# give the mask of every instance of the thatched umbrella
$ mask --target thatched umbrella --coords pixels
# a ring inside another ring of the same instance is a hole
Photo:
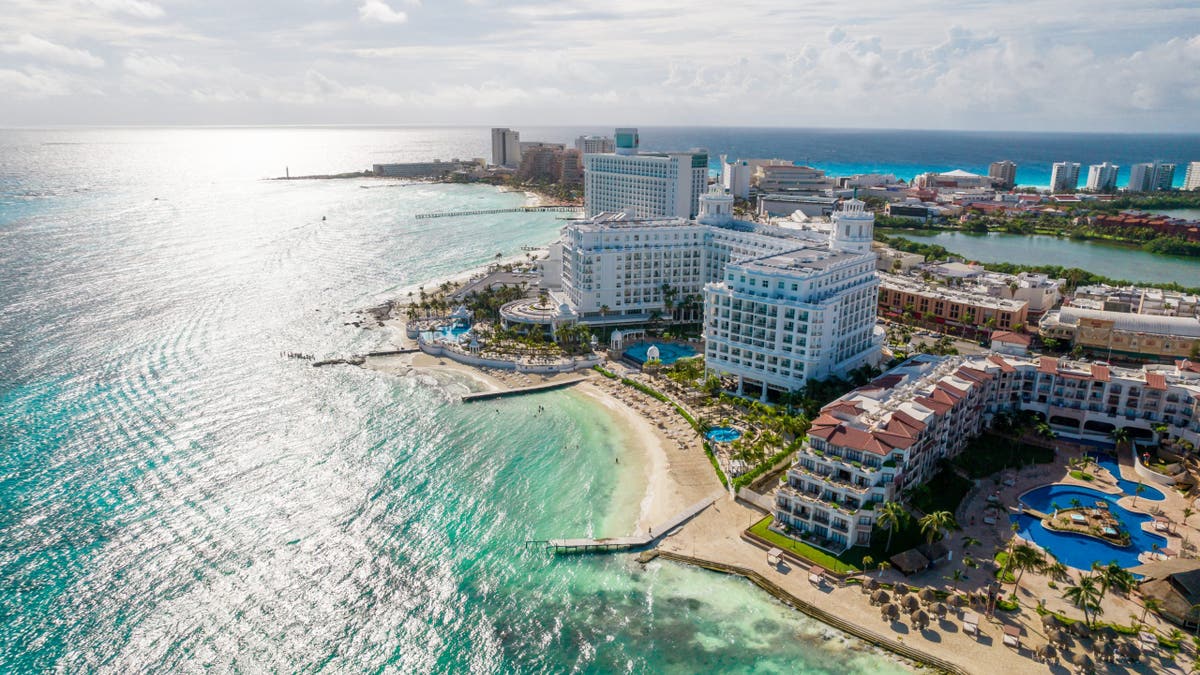
[[[877,590],[871,595],[870,600],[873,605],[879,605],[890,602],[891,598],[887,591],[880,589],[882,590]]]
[[[1045,661],[1053,660],[1056,656],[1056,648],[1050,644],[1044,644],[1036,652],[1039,658]]]
[[[937,601],[937,594],[932,588],[926,587],[919,592],[918,596],[921,601],[927,605]]]
[[[1112,663],[1114,660],[1114,655],[1116,651],[1116,645],[1114,641],[1110,640],[1104,641],[1101,653],[1101,657],[1104,662]]]
[[[1059,629],[1052,629],[1047,632],[1047,639],[1053,644],[1062,646],[1067,644],[1068,637],[1066,633]]]
[[[1116,631],[1111,625],[1105,624],[1096,629],[1093,634],[1098,638],[1102,638],[1106,640],[1113,640],[1117,639],[1118,635]]]
[[[897,583],[894,588],[894,591],[897,597],[901,597],[904,596],[910,592],[910,590],[908,586],[902,583]]]
[[[1082,638],[1087,638],[1091,636],[1092,632],[1087,624],[1081,621],[1072,624],[1071,629],[1076,635]]]
[[[893,603],[886,603],[881,606],[881,618],[886,621],[894,621],[899,617],[900,613],[899,607]]]
[[[957,610],[961,608],[965,604],[964,600],[962,596],[958,594],[952,594],[947,598],[946,602],[952,609]]]
[[[947,605],[943,603],[939,602],[932,605],[931,609],[932,613],[940,619],[945,618],[949,612]]]
[[[1122,642],[1116,649],[1117,654],[1131,662],[1137,662],[1141,656],[1141,651],[1138,646],[1131,642]]]
[[[920,601],[916,596],[910,595],[906,595],[900,600],[901,607],[910,613],[917,611],[920,607]]]
[[[872,592],[879,589],[880,586],[878,581],[874,578],[870,578],[862,584],[863,592],[865,593]]]
[[[1041,619],[1042,627],[1048,629],[1055,628],[1060,624],[1055,614],[1048,614],[1042,615]]]
[[[1095,667],[1094,660],[1084,652],[1080,652],[1073,657],[1071,661],[1076,667],[1077,672],[1084,673],[1089,673],[1094,672]]]
[[[913,626],[921,630],[927,628],[930,622],[930,618],[927,612],[923,610],[919,610],[912,615],[911,620]]]

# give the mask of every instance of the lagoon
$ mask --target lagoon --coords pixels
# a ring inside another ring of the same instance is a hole
[[[1086,240],[1075,240],[1044,235],[1023,235],[991,232],[984,234],[950,231],[931,234],[899,229],[881,230],[889,236],[900,236],[917,242],[940,245],[955,254],[981,262],[1004,262],[1034,265],[1055,265],[1080,268],[1112,279],[1157,283],[1178,283],[1188,287],[1200,284],[1200,258],[1153,254],[1135,248]]]

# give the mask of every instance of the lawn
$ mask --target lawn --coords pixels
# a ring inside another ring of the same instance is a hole
[[[985,433],[969,442],[965,450],[953,460],[954,464],[965,471],[968,475],[975,479],[987,477],[1007,468],[1014,468],[1034,464],[1046,464],[1054,462],[1054,450],[1015,441],[989,432]]]
[[[951,468],[945,467],[932,477],[927,483],[914,489],[911,496],[911,504],[926,514],[938,511],[947,511],[954,513],[962,500],[973,485],[973,481],[962,477]]]
[[[751,527],[749,531],[779,548],[793,553],[826,569],[839,574],[847,574],[860,571],[860,568],[847,563],[827,552],[800,541],[782,535],[768,528],[773,521],[773,516],[768,516]]]

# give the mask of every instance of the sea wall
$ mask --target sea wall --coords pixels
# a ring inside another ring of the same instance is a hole
[[[601,363],[602,357],[594,354],[589,357],[578,357],[568,360],[546,363],[521,360],[508,360],[484,357],[455,350],[441,343],[431,343],[419,339],[419,346],[422,352],[435,356],[445,357],[460,363],[477,367],[494,368],[526,373],[541,373],[539,374],[566,372],[590,368]]]

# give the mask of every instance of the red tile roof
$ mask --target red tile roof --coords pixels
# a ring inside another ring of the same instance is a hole
[[[1197,373],[1200,373],[1200,363],[1195,362],[1185,359],[1176,361],[1176,365],[1181,371]]]
[[[994,331],[991,335],[991,341],[996,342],[998,341],[1004,343],[1017,344],[1025,347],[1029,347],[1031,343],[1031,337],[1026,335],[1010,331]]]
[[[1094,380],[1101,382],[1106,382],[1110,381],[1110,371],[1108,367],[1097,364],[1091,364],[1091,375]]]
[[[989,355],[988,360],[1000,367],[1001,371],[1010,373],[1015,372],[1016,368],[1010,364],[1004,359],[997,355]]]
[[[1042,356],[1039,361],[1038,371],[1043,373],[1050,374],[1057,374],[1057,360],[1052,357]]]
[[[1166,390],[1167,388],[1166,379],[1163,373],[1155,372],[1147,372],[1146,375],[1147,387],[1151,389],[1162,390]]]

